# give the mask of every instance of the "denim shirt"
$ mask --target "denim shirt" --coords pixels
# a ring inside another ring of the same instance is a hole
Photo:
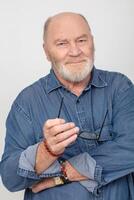
[[[134,169],[134,87],[131,81],[125,76],[119,73],[99,70],[94,67],[92,73],[92,79],[85,89],[79,97],[75,95],[65,88],[57,79],[52,69],[47,76],[42,78],[38,81],[23,90],[18,96],[14,102],[6,122],[7,133],[6,134],[4,154],[0,163],[0,172],[3,183],[9,191],[17,191],[25,189],[25,200],[60,200],[64,198],[64,200],[97,200],[111,200],[115,199],[122,200],[130,200],[134,199],[134,179],[133,175]],[[40,142],[44,139],[42,128],[47,119],[57,118],[62,98],[64,97],[60,115],[60,118],[64,118],[68,122],[72,121],[80,128],[80,132],[76,141],[67,147],[63,155],[78,171],[90,179],[86,181],[74,182],[69,184],[44,190],[36,194],[32,193],[31,186],[37,182],[47,177],[52,177],[61,175],[59,162],[57,160],[46,170],[41,175],[37,175],[34,169],[36,155],[36,151]]]

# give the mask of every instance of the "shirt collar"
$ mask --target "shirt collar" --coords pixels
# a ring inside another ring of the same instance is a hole
[[[100,70],[99,70],[94,67],[93,68],[92,73],[92,77],[91,81],[87,87],[86,90],[91,86],[89,85],[94,85],[92,86],[97,87],[99,88],[107,86],[107,82],[105,81],[103,76]],[[61,87],[64,87],[58,80],[53,70],[54,69],[51,69],[46,82],[46,88],[48,93],[50,93],[52,91]]]
[[[63,87],[61,83],[59,82],[52,68],[50,71],[50,75],[49,73],[46,83],[46,88],[48,93],[49,93],[54,90],[58,88]]]
[[[90,84],[94,86],[99,88],[104,87],[106,87],[108,85],[106,81],[105,82],[105,77],[103,75],[102,71],[97,69],[94,67],[93,66],[92,75],[91,83]]]

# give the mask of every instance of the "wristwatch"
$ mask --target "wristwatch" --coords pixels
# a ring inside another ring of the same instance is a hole
[[[55,177],[53,178],[56,186],[61,185],[65,184],[64,183],[63,179],[60,177]]]

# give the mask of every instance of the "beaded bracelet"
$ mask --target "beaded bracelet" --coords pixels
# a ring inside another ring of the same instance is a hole
[[[65,185],[66,184],[70,183],[72,182],[68,179],[65,167],[65,164],[66,160],[62,158],[61,159],[60,157],[59,162],[61,166],[61,170],[62,176],[61,177]]]
[[[43,141],[45,148],[49,154],[55,157],[58,157],[62,155],[63,154],[56,154],[49,149],[51,148],[49,148],[46,140],[44,140],[44,143]]]

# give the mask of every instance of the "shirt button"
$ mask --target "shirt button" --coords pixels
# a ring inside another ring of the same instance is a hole
[[[101,192],[101,190],[99,189],[97,189],[97,195],[99,196]]]

